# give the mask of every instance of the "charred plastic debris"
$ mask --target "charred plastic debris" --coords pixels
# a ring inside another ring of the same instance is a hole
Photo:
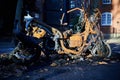
[[[67,14],[76,10],[80,11],[80,14],[78,19],[77,24],[75,24],[73,28],[69,28],[64,31],[60,31],[60,30],[56,28],[46,24],[37,20],[29,14],[29,11],[25,17],[24,18],[25,24],[24,23],[25,28],[25,32],[19,31],[20,30],[15,31],[16,38],[19,40],[18,44],[12,52],[7,55],[7,57],[4,57],[5,58],[16,63],[20,63],[29,64],[38,60],[40,60],[41,57],[45,57],[44,60],[51,60],[59,58],[59,59],[62,58],[66,60],[67,61],[74,60],[78,60],[82,61],[89,57],[87,56],[95,57],[106,58],[111,56],[111,49],[108,43],[105,42],[104,39],[102,32],[100,30],[100,26],[98,21],[100,16],[101,15],[99,10],[97,9],[93,10],[95,11],[94,14],[89,16],[85,10],[83,6],[82,8],[75,8],[71,10],[67,11]],[[61,20],[61,25],[63,26],[68,24],[64,23],[63,22],[63,18],[64,20],[65,13],[63,13]],[[4,58],[2,56],[1,59]],[[18,26],[18,24],[15,25]]]

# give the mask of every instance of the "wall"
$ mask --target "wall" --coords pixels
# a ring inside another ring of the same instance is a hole
[[[12,32],[14,24],[15,11],[16,9],[17,0],[9,1],[11,0],[1,0],[0,3],[0,12],[1,10],[0,15],[0,36],[8,36],[12,34]]]
[[[110,26],[101,26],[101,31],[102,29],[103,33],[108,34],[119,34],[120,32],[120,0],[112,0],[112,3],[110,4],[102,4],[102,0],[101,1],[99,7],[102,13],[105,12],[111,12],[112,14],[112,25]]]
[[[114,28],[116,33],[120,33],[120,0],[112,0],[112,10],[111,11],[113,16],[112,19],[113,17],[112,21],[113,23],[112,24],[112,28]]]

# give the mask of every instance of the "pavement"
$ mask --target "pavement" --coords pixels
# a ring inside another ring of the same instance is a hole
[[[8,53],[14,49],[15,45],[12,37],[4,37],[0,39],[0,54],[3,53]]]
[[[112,52],[112,53],[116,53],[120,54],[120,38],[114,38],[112,39],[107,39],[106,42],[110,45]]]
[[[120,42],[120,38],[114,38],[112,39],[106,39],[106,42],[109,43],[119,44]]]

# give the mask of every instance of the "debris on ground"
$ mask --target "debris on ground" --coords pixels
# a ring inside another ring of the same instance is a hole
[[[47,64],[47,63],[51,63],[46,66],[52,67],[65,66],[69,66],[71,64],[80,64],[81,66],[88,65],[98,66],[99,65],[106,65],[112,63],[112,64],[115,63],[120,62],[120,56],[118,55],[113,55],[112,57],[108,58],[100,59],[102,58],[91,58],[91,57],[84,59],[84,57],[82,61],[81,59],[72,60],[69,58],[68,57],[61,59],[61,57],[55,58],[53,58],[57,56],[50,56],[53,57],[51,61],[52,62],[48,62],[51,60],[44,61],[46,60],[46,58],[44,59],[40,58],[38,62],[34,63],[32,63],[33,68],[35,64],[36,66],[38,63],[38,67],[41,66],[43,66]],[[27,66],[23,64],[21,65],[22,64],[17,64],[13,62],[8,58],[7,59],[8,55],[6,54],[1,54],[0,57],[0,79],[3,79],[8,78],[12,76],[20,77],[20,76],[24,74],[27,69],[28,71],[28,67],[32,65]],[[40,73],[45,72],[49,71],[48,70],[48,69],[43,67],[43,69],[42,67],[39,71]],[[29,77],[28,75],[27,77]]]
[[[103,61],[99,62],[97,63],[99,64],[109,64],[107,62]]]

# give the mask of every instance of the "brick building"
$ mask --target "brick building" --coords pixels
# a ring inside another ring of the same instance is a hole
[[[22,13],[21,8],[24,9],[26,6],[27,9],[28,10],[33,11],[35,14],[35,16],[39,17],[40,20],[46,22],[48,24],[53,25],[51,26],[56,26],[60,27],[60,19],[62,15],[63,12],[67,13],[66,12],[66,11],[76,7],[80,7],[82,2],[84,2],[84,4],[85,8],[92,12],[92,7],[96,7],[97,6],[100,10],[102,14],[100,22],[102,32],[106,34],[116,34],[112,37],[117,37],[120,32],[120,0],[31,0],[15,0],[14,5],[13,4],[13,3],[9,6],[13,5],[13,7],[8,7],[11,9],[7,9],[0,17],[4,17],[0,19],[0,27],[1,33],[4,32],[8,31],[12,32],[14,20],[14,18],[18,20],[21,20],[21,17]],[[66,22],[70,23],[70,16],[68,13],[65,17],[64,22]],[[2,20],[5,19],[6,19],[6,17],[12,17],[7,21],[11,23],[11,26],[9,23],[7,26],[6,20]],[[6,7],[1,7],[1,11],[3,9],[6,9]],[[24,2],[24,6],[21,5],[22,1],[24,1]],[[5,13],[6,13],[5,17],[2,15]],[[2,2],[1,2],[1,4],[6,4]],[[10,16],[8,15],[12,14],[14,15]],[[26,5],[25,5],[26,3],[28,6],[27,8]],[[17,1],[19,2],[19,6],[17,2]],[[16,14],[15,11],[15,7],[16,9]],[[6,14],[9,12],[10,14]],[[7,1],[11,2],[9,0]],[[17,3],[18,6],[16,6]],[[4,25],[3,23],[4,21]],[[5,27],[2,27],[3,26]]]
[[[110,34],[110,37],[119,37],[120,31],[120,0],[100,0],[99,4],[99,8],[102,14],[101,17],[101,19],[100,23],[102,32],[106,34]]]

